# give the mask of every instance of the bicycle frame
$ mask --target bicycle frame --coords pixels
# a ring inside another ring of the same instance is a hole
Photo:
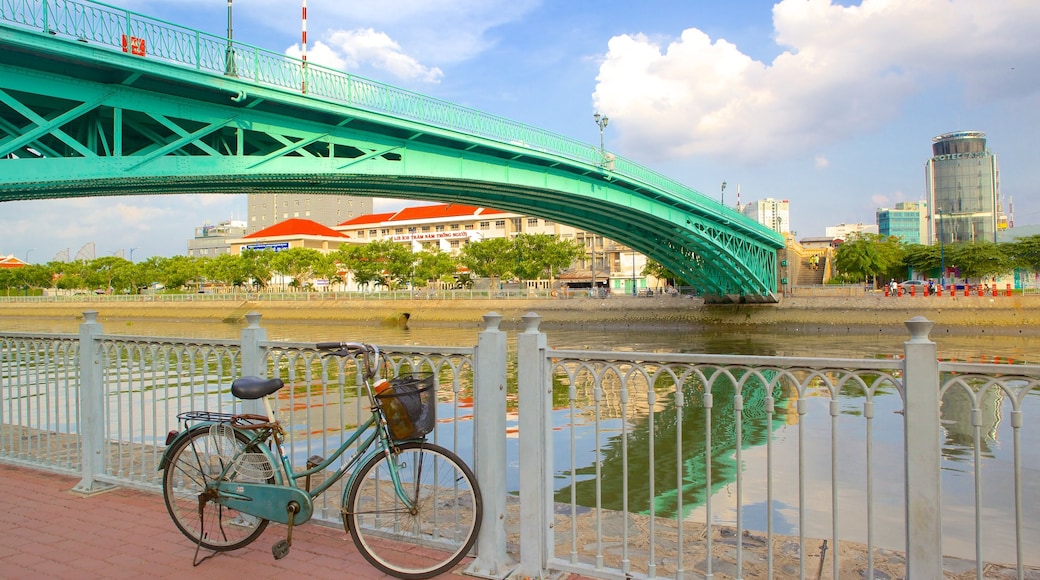
[[[312,516],[314,500],[342,479],[347,472],[352,472],[343,490],[341,505],[345,505],[349,491],[354,484],[357,467],[378,453],[392,454],[396,445],[389,435],[385,421],[372,393],[370,378],[366,377],[363,382],[371,403],[371,416],[354,431],[330,456],[316,465],[295,474],[292,462],[283,449],[281,428],[268,396],[261,398],[269,422],[255,427],[244,428],[232,425],[234,430],[247,436],[249,440],[226,464],[216,478],[207,484],[207,500],[232,508],[243,513],[281,523],[297,525],[307,522]],[[234,481],[229,478],[243,454],[261,452],[272,466],[278,466],[274,471],[275,484]],[[303,489],[298,484],[299,480],[323,472],[346,453],[359,440],[353,455],[322,482],[312,489]],[[199,429],[208,429],[222,421],[202,421],[184,430],[170,443],[160,463],[160,469],[165,469],[169,463],[168,452],[176,447],[176,442]],[[398,472],[392,468],[391,477],[396,493],[406,508],[410,509],[414,507],[404,490]]]

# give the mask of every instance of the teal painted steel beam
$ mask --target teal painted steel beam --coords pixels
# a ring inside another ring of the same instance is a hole
[[[736,297],[775,301],[776,251],[784,245],[781,236],[704,196],[620,157],[605,165],[599,149],[506,120],[339,73],[321,70],[307,85],[340,92],[327,99],[292,92],[271,79],[293,67],[293,62],[235,44],[238,78],[211,72],[222,63],[201,48],[199,35],[161,23],[134,14],[84,2],[59,3],[83,8],[76,23],[40,24],[40,14],[32,14],[33,25],[88,34],[86,44],[8,26],[18,9],[0,14],[0,100],[1,201],[101,195],[196,192],[254,193],[286,191],[415,198],[482,205],[542,217],[598,233],[637,249],[675,271],[712,300]],[[90,45],[90,40],[109,45],[117,30],[151,35],[158,58],[136,56]],[[7,0],[17,7],[28,6],[22,0]]]

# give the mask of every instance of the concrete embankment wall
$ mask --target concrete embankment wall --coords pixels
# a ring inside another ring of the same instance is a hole
[[[895,327],[902,332],[902,323],[915,316],[924,316],[940,326],[968,331],[975,329],[1013,334],[1040,333],[1040,296],[886,297],[881,296],[788,298],[777,304],[706,306],[698,299],[678,297],[530,300],[341,300],[273,301],[111,302],[105,300],[61,303],[0,303],[0,316],[63,318],[80,316],[84,310],[98,310],[101,321],[146,319],[161,320],[237,320],[250,311],[258,311],[268,320],[392,322],[408,312],[410,325],[481,325],[483,314],[493,311],[503,315],[506,326],[519,326],[521,317],[530,311],[541,315],[544,327],[593,325],[658,327],[671,326],[723,325],[789,327],[802,329]]]

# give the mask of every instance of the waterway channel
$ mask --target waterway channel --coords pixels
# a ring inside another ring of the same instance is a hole
[[[726,326],[685,330],[678,328],[615,328],[605,327],[577,328],[555,327],[546,331],[550,348],[838,358],[884,358],[900,356],[909,334],[899,327],[865,335],[846,332],[770,332],[739,330]],[[970,408],[963,408],[963,402],[944,401],[943,484],[945,551],[967,557],[973,557],[974,458]],[[477,326],[414,324],[407,328],[371,324],[277,321],[261,321],[271,340],[304,341],[353,340],[390,345],[473,346],[481,329]],[[902,424],[898,393],[879,396],[875,424],[875,507],[884,538],[874,538],[881,546],[902,549]],[[1039,337],[936,332],[932,334],[941,358],[948,360],[1040,364]],[[1014,462],[1011,423],[1000,418],[1010,416],[1009,402],[998,397],[984,409],[983,461],[986,498],[1012,498]],[[1026,544],[1040,543],[1040,459],[1040,433],[1029,427],[1040,414],[1040,395],[1035,390],[1027,398],[1020,447],[1027,503],[1024,507]],[[209,321],[178,322],[149,319],[102,321],[105,334],[199,338],[238,338],[244,324]],[[1014,509],[1007,502],[986,500],[986,516],[988,541],[985,556],[988,561],[1014,562]],[[779,480],[779,507],[773,509],[777,533],[797,533],[796,498],[797,466],[788,466],[781,470],[796,481]],[[0,332],[76,332],[80,320],[0,317]],[[830,452],[810,444],[805,473],[810,486],[830,486]],[[764,486],[764,447],[751,445],[744,451],[745,479],[753,486]],[[736,507],[732,500],[734,489],[732,482],[722,485],[714,495],[716,522],[733,524]],[[829,418],[824,412],[806,414],[805,434],[824,443],[830,436]],[[744,506],[744,527],[764,531],[767,507],[760,503]],[[862,454],[854,453],[843,457],[839,478],[853,478],[864,471]],[[775,445],[790,447],[796,436],[792,424],[761,428],[774,431]],[[807,523],[807,533],[815,537],[829,537],[828,517],[815,513]],[[517,458],[514,439],[509,448],[509,464],[514,468],[507,485],[515,490]],[[577,443],[587,457],[596,437],[587,433]],[[855,414],[863,401],[842,401],[842,413]],[[861,426],[843,431],[840,436],[852,440],[863,437]],[[830,503],[829,490],[824,497],[810,499],[808,510]],[[703,507],[691,506],[685,517],[704,520]],[[859,491],[842,489],[844,503],[861,496]],[[558,473],[557,491],[566,494],[567,480]],[[509,329],[510,350],[515,348],[517,329]],[[1026,554],[1026,563],[1040,564],[1039,555]],[[862,526],[859,515],[852,515],[850,527]],[[600,435],[600,444],[606,444],[616,433]],[[604,472],[603,477],[617,480],[621,474]],[[643,469],[629,464],[629,473]],[[884,454],[891,450],[891,464]]]

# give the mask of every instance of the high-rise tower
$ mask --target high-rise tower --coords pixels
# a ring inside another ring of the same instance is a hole
[[[996,156],[987,148],[985,134],[978,131],[959,131],[933,137],[932,156],[925,165],[927,198],[929,210],[929,238],[931,243],[938,243],[941,238],[944,243],[987,241],[996,242],[998,226],[1001,210],[999,198],[999,175]]]

